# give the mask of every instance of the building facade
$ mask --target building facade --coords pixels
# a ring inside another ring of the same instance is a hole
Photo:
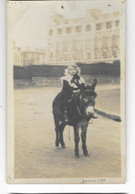
[[[15,47],[14,45],[14,65],[19,66],[23,66],[23,55],[21,49],[19,47]]]
[[[21,49],[18,47],[14,47],[14,65],[20,66],[35,65],[40,65],[45,64],[46,61],[45,60],[46,55],[45,54],[45,50],[41,49],[35,49],[25,48]]]
[[[101,10],[95,9],[91,10],[87,10],[86,16],[82,18],[67,19],[61,15],[56,15],[51,17],[49,30],[48,31],[48,38],[46,58],[47,64],[62,65],[66,65],[72,62],[90,63],[103,62],[112,62],[116,60],[119,60],[120,56],[120,34],[119,36],[120,28],[120,21],[119,17],[120,13],[118,12],[106,13],[102,13]]]

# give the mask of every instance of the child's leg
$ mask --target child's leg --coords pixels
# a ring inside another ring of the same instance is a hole
[[[67,109],[68,109],[67,105],[68,107],[68,103],[69,97],[67,95],[64,99],[64,118],[65,122],[69,122],[68,113]]]

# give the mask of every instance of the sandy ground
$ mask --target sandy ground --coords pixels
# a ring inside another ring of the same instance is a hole
[[[61,149],[55,148],[55,133],[52,112],[52,102],[59,90],[58,88],[33,88],[31,89],[15,90],[15,178],[71,178],[84,177],[88,178],[95,177],[120,177],[121,173],[121,166],[120,143],[120,123],[99,116],[99,118],[89,125],[87,133],[87,145],[90,156],[88,157],[83,156],[80,142],[80,159],[76,159],[74,156],[74,140],[72,127],[66,126],[64,133],[64,137],[66,145],[66,149]],[[99,89],[99,95],[102,96],[104,91]],[[118,107],[118,101],[119,95],[115,99]],[[105,92],[106,96],[109,95]],[[118,90],[116,93],[119,94]],[[117,90],[115,87],[115,91]]]

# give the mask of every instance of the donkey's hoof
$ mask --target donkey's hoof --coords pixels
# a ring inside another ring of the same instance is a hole
[[[61,146],[64,150],[66,147],[65,145],[61,145]]]
[[[55,146],[56,147],[58,148],[59,147],[59,143],[56,143]]]
[[[86,152],[85,151],[84,156],[89,156],[89,154],[90,153]]]
[[[79,152],[78,154],[75,154],[75,156],[78,160],[80,157]]]

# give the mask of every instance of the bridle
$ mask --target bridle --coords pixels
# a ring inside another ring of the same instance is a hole
[[[82,95],[83,92],[80,91],[80,93],[79,91],[75,97],[75,102],[76,108],[78,112],[79,115],[82,116],[83,116],[84,113],[85,112],[80,110],[81,106],[80,108],[78,105],[77,101],[79,98],[79,103],[80,101],[81,105],[83,105],[82,107],[84,107],[84,103],[84,101],[83,103],[84,99]],[[93,93],[94,92],[96,97],[96,93],[92,90],[88,89],[84,90],[86,92],[92,92]]]

